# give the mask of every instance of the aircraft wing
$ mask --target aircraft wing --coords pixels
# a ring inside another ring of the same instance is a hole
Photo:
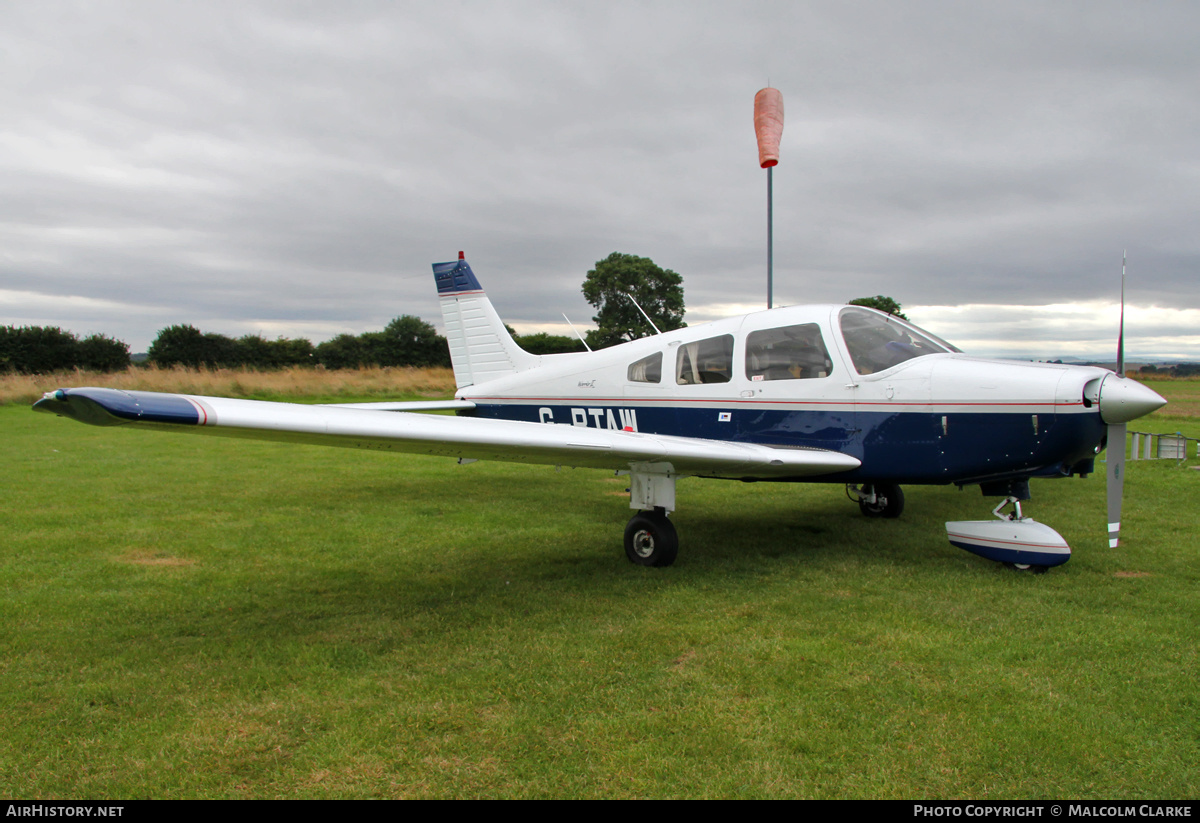
[[[463,458],[622,470],[634,463],[670,463],[676,474],[739,478],[763,478],[814,476],[851,470],[861,464],[856,458],[829,450],[802,448],[776,448],[755,444],[562,425],[414,413],[373,408],[309,405],[95,388],[75,388],[47,393],[33,408],[102,427],[120,425],[289,442],[308,443]]]

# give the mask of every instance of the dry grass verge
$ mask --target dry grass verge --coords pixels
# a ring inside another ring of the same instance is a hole
[[[298,367],[279,371],[262,371],[226,369],[160,368],[150,367],[129,367],[123,372],[101,373],[78,370],[42,375],[0,374],[0,404],[32,404],[46,392],[65,387],[96,386],[120,389],[154,391],[214,396],[245,397],[277,396],[286,397],[340,397],[446,396],[453,393],[455,387],[452,370],[444,368],[371,368],[331,370]]]

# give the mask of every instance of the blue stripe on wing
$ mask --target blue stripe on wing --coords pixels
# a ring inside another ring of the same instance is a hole
[[[89,388],[62,389],[49,393],[34,405],[35,410],[53,413],[95,425],[118,425],[125,422],[155,422],[182,425],[196,425],[200,423],[200,415],[196,405],[181,395],[87,387]]]

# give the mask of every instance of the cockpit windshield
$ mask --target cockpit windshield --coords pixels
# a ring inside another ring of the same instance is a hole
[[[914,358],[930,354],[961,351],[956,347],[893,316],[887,316],[862,308],[849,306],[841,311],[839,319],[841,331],[856,371],[862,375],[873,374]]]

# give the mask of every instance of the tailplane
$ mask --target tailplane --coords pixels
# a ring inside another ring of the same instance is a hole
[[[513,339],[461,253],[458,260],[433,265],[457,388],[474,385],[537,367],[540,358],[521,349]]]

